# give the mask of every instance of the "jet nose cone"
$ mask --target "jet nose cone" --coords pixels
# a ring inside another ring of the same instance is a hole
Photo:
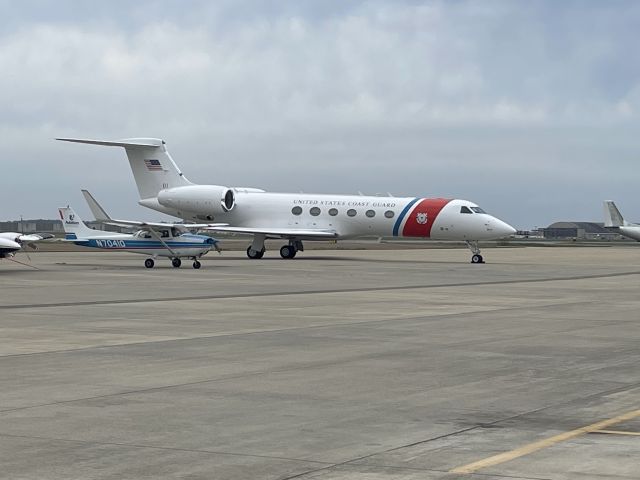
[[[504,237],[512,235],[516,233],[516,229],[510,225],[503,221],[496,218],[493,226],[495,232],[499,237]]]

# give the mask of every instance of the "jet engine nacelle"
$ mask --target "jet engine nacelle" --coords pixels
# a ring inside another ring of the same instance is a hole
[[[235,206],[235,194],[233,190],[225,186],[209,185],[191,185],[162,190],[158,193],[157,198],[159,204],[165,207],[177,210],[181,212],[189,212],[197,214],[203,218],[213,219],[216,214],[221,214],[231,211]]]

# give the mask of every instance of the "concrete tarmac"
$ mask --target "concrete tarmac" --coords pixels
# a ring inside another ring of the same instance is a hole
[[[614,247],[496,248],[483,250],[487,265],[471,265],[467,250],[306,251],[294,260],[281,260],[275,251],[258,261],[249,261],[241,251],[206,256],[201,270],[194,270],[186,260],[179,270],[160,259],[153,270],[143,268],[144,257],[132,254],[60,252],[31,254],[36,270],[2,260],[0,273],[0,479],[289,479],[312,480],[375,479],[640,479],[640,247]]]

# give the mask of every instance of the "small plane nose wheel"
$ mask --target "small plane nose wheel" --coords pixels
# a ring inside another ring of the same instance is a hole
[[[201,264],[198,260],[194,260],[193,264],[193,268],[195,269],[199,269],[201,268]]]
[[[154,266],[154,260],[150,258],[149,258],[145,260],[144,264],[146,268],[153,268]]]
[[[172,266],[175,268],[179,268],[181,266],[181,262],[180,258],[173,258],[172,261]]]

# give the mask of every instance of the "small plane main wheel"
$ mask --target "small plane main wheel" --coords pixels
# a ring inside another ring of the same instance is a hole
[[[259,259],[263,258],[265,251],[264,247],[261,251],[256,251],[251,248],[251,246],[250,245],[247,249],[247,254],[248,258],[253,259]]]
[[[201,264],[198,260],[194,260],[193,264],[193,268],[195,269],[199,269],[201,268]]]
[[[180,258],[173,258],[172,261],[172,266],[175,268],[179,268],[181,266],[181,262]]]
[[[482,255],[476,254],[472,256],[472,258],[471,262],[474,263],[484,263]]]
[[[150,258],[149,258],[145,260],[144,264],[146,268],[153,268],[154,266],[154,260]]]
[[[291,245],[284,245],[284,246],[280,248],[280,254],[282,258],[287,259],[291,259],[295,257],[296,251]]]

